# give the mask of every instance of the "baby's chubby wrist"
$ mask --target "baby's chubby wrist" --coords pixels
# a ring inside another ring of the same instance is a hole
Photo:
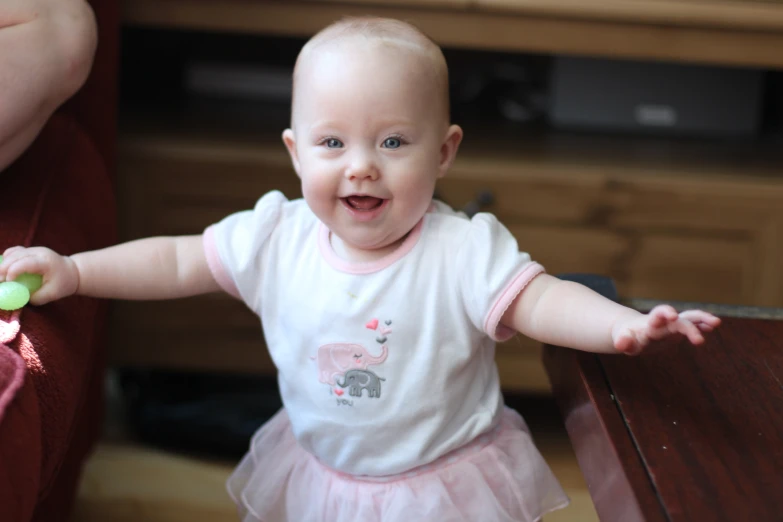
[[[626,335],[631,331],[635,323],[637,323],[647,315],[630,308],[627,308],[617,315],[612,322],[610,333],[612,341],[615,345],[621,336]]]
[[[64,272],[66,283],[63,289],[63,297],[66,297],[78,294],[80,286],[81,277],[78,262],[71,256],[62,256],[64,263]]]

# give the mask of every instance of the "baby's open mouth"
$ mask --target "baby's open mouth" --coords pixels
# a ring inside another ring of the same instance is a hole
[[[368,211],[376,209],[382,205],[384,201],[384,199],[371,196],[359,196],[355,195],[342,198],[346,205],[356,210],[363,211]]]

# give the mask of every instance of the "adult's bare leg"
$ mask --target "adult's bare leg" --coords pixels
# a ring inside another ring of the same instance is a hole
[[[1,0],[0,5],[0,172],[16,159],[36,137],[52,113],[81,87],[90,71],[97,41],[97,30],[91,7],[83,0]]]

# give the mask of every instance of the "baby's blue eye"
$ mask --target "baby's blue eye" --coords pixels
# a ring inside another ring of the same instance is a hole
[[[339,140],[335,138],[327,138],[324,143],[326,144],[327,148],[339,148],[343,147],[343,143]]]
[[[399,148],[402,144],[400,138],[390,137],[385,140],[383,145],[385,148],[394,149]]]

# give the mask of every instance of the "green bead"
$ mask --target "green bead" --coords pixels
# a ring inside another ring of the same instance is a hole
[[[14,281],[23,285],[27,288],[30,294],[35,292],[40,289],[43,283],[42,276],[38,274],[27,273],[23,273],[18,276]]]
[[[0,309],[2,310],[11,311],[19,309],[28,303],[30,298],[30,293],[28,289],[25,285],[15,282],[7,282],[9,281],[0,283]]]

